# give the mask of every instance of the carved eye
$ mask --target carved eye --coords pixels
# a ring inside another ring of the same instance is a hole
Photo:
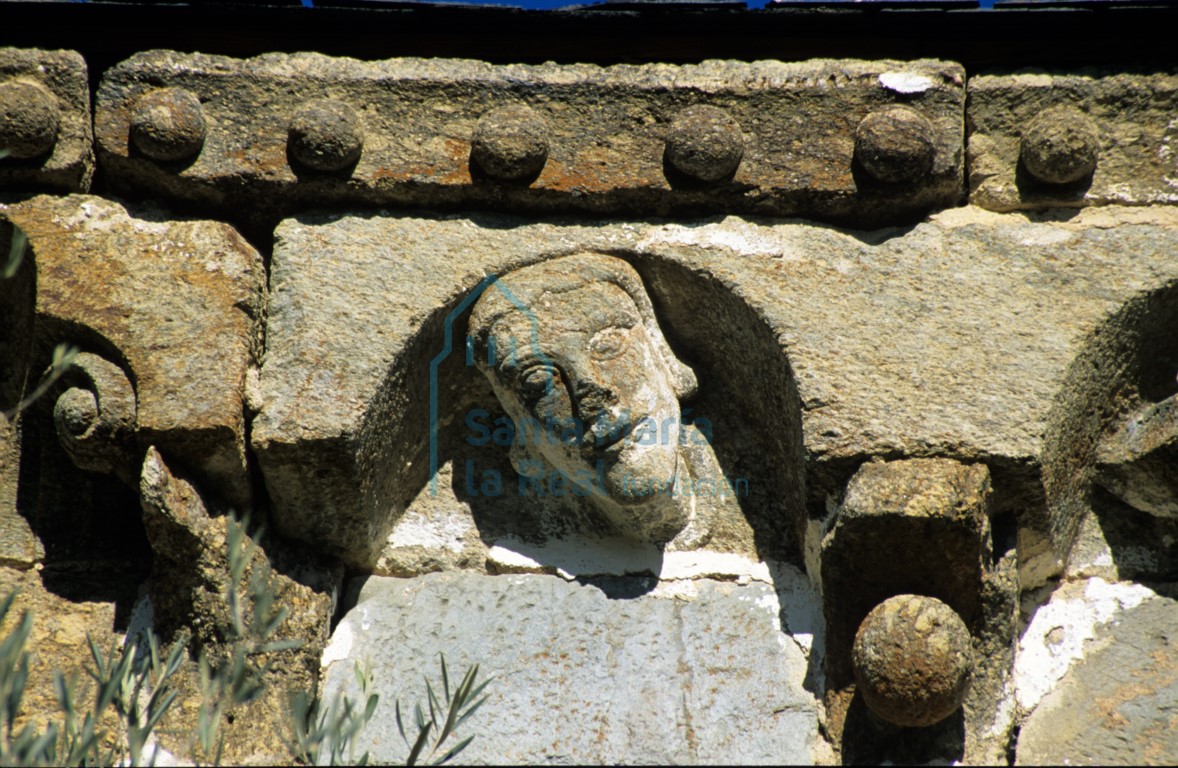
[[[628,349],[630,341],[630,328],[611,327],[601,330],[592,337],[589,343],[590,354],[596,360],[607,360],[618,357]]]
[[[518,380],[520,389],[527,395],[531,397],[541,397],[547,394],[550,390],[559,380],[559,371],[552,366],[540,364],[527,367],[520,375]]]

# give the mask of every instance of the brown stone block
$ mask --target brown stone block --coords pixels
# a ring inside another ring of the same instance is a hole
[[[493,65],[465,60],[395,59],[370,63],[313,54],[268,55],[246,60],[158,51],[137,55],[108,71],[98,92],[96,127],[101,162],[113,186],[130,194],[152,194],[271,224],[284,214],[321,205],[461,205],[536,212],[573,210],[644,215],[707,211],[794,215],[864,222],[893,222],[961,199],[964,73],[959,64],[931,60],[899,61],[816,60],[802,63],[709,61],[696,65]],[[860,124],[866,120],[874,127],[856,139]],[[905,104],[901,118],[887,110]]]
[[[88,191],[94,168],[89,90],[86,63],[77,52],[11,48],[0,48],[0,150],[8,150],[9,156],[0,159],[0,190],[31,191],[81,192]]]
[[[67,341],[122,365],[134,389],[136,414],[133,439],[140,451],[149,444],[158,445],[168,456],[205,475],[229,504],[245,506],[251,497],[245,455],[244,395],[247,372],[259,356],[265,278],[260,255],[228,225],[205,221],[162,221],[133,214],[118,204],[96,197],[39,197],[9,208],[2,213],[28,235],[36,276],[36,332],[46,345]],[[138,475],[137,459],[132,457],[129,472]]]

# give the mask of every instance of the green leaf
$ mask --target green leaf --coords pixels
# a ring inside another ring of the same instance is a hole
[[[28,242],[26,234],[18,227],[13,225],[9,253],[0,274],[3,279],[13,278],[19,270],[25,256]]]
[[[399,732],[406,744],[408,744],[408,740],[406,736],[402,721],[399,702],[399,700],[395,702],[395,718]]]
[[[447,752],[434,764],[437,765],[443,765],[456,756],[461,752],[470,744],[474,737],[470,736],[461,741]]]
[[[417,764],[417,761],[428,740],[432,724],[421,723],[419,734],[406,759],[406,766],[413,766]],[[420,713],[420,708],[417,712]]]

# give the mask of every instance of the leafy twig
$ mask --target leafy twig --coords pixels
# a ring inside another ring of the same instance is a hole
[[[433,765],[441,765],[452,759],[468,746],[474,736],[467,737],[439,756],[439,751],[450,736],[470,717],[480,708],[487,698],[483,693],[490,679],[476,686],[479,664],[470,667],[458,687],[451,696],[448,673],[444,655],[439,653],[441,665],[443,700],[437,697],[430,682],[426,678],[427,700],[429,715],[428,720],[419,702],[414,708],[414,722],[418,730],[415,740],[410,744],[403,722],[399,700],[395,705],[395,717],[400,734],[410,749],[405,765],[416,765],[430,741],[434,730],[439,731],[427,755]],[[440,726],[438,720],[443,714],[445,718]]]

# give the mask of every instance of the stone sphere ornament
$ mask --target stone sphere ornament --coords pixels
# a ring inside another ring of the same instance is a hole
[[[929,175],[933,169],[936,151],[934,127],[926,117],[911,107],[894,105],[869,113],[858,125],[855,135],[855,157],[863,168],[878,181],[889,183],[914,182]]]
[[[1033,119],[1022,134],[1020,154],[1024,167],[1038,180],[1052,184],[1067,184],[1076,182],[1092,174],[1096,168],[1099,149],[1099,139],[1096,127],[1088,116],[1071,107],[1055,107],[1043,111]]]
[[[70,388],[61,395],[55,405],[54,412],[55,423],[59,431],[63,431],[67,434],[76,437],[84,436],[99,419],[100,414],[96,397],[92,391],[80,388]]]
[[[719,181],[733,174],[742,160],[744,149],[744,138],[739,123],[722,109],[705,105],[696,105],[683,110],[670,125],[666,142],[666,156],[671,165],[680,172],[701,181],[710,182]]]
[[[56,145],[60,123],[60,112],[55,96],[41,84],[32,80],[16,79],[0,84],[0,150],[6,150],[11,157],[18,159],[30,159],[42,156],[51,151]]]
[[[364,141],[364,129],[360,117],[350,105],[334,99],[319,99],[307,102],[299,108],[291,120],[288,131],[288,146],[290,153],[297,162],[311,169],[326,172],[339,171],[356,163],[362,154]]]
[[[199,154],[205,140],[207,128],[202,106],[198,98],[188,90],[169,87],[149,91],[138,98],[132,109],[130,125],[130,142],[144,156],[157,161],[168,162],[187,160]]]
[[[972,665],[971,637],[965,624],[952,608],[936,598],[909,594],[892,597],[877,605],[862,622],[856,634],[852,650],[852,662],[858,689],[869,709],[882,719],[899,726],[924,727],[943,721],[960,707],[968,690]]]
[[[547,160],[549,149],[549,129],[543,118],[527,105],[512,105],[491,110],[479,118],[472,134],[471,159],[488,176],[504,181],[520,180],[535,176],[542,170]]]

